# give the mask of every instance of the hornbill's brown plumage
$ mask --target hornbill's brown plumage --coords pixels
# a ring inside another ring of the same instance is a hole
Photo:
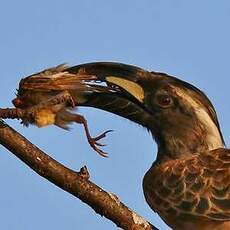
[[[77,97],[71,89],[67,92],[74,98],[78,98],[77,105],[96,107],[119,115],[144,126],[151,132],[158,146],[157,158],[144,177],[143,184],[144,193],[146,200],[152,209],[158,213],[166,223],[174,229],[230,229],[230,151],[224,148],[224,141],[222,136],[214,107],[204,93],[190,84],[166,74],[155,72],[150,72],[133,66],[116,63],[90,63],[63,69],[69,75],[93,76],[93,82],[87,82],[87,90],[83,90]]]

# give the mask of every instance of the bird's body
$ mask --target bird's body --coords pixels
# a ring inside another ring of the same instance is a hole
[[[224,142],[215,110],[208,98],[202,91],[188,83],[166,74],[155,72],[150,72],[137,67],[118,63],[91,63],[62,69],[72,80],[80,76],[89,76],[84,79],[95,79],[96,83],[89,86],[90,94],[85,95],[83,100],[78,101],[78,105],[96,107],[119,115],[144,126],[151,132],[158,146],[157,158],[144,177],[143,184],[144,194],[147,202],[152,209],[159,214],[166,223],[175,230],[207,230],[211,229],[220,230],[230,229],[230,150],[224,148]],[[37,123],[53,123],[60,124],[56,117],[48,116],[48,120],[41,120]],[[98,90],[98,87],[104,88],[108,90]],[[105,86],[97,85],[101,83],[107,84]],[[70,94],[76,98],[70,89]],[[65,87],[61,83],[59,87]]]
[[[70,73],[82,73],[96,76],[98,81],[104,82],[115,90],[115,92],[96,94],[89,98],[83,105],[95,107],[117,114],[144,126],[151,132],[158,146],[157,158],[144,177],[143,184],[144,195],[149,206],[162,217],[165,222],[173,229],[178,230],[207,230],[211,229],[224,230],[230,229],[230,150],[224,148],[224,142],[214,107],[203,92],[190,84],[163,73],[151,72],[132,66],[116,63],[91,63],[70,68]]]

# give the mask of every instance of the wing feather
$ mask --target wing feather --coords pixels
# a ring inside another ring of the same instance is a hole
[[[144,178],[143,185],[146,199],[150,206],[156,211],[160,213],[164,216],[171,215],[181,218],[197,218],[201,217],[212,220],[221,221],[230,221],[230,150],[224,149],[218,149],[207,153],[197,154],[185,159],[180,159],[167,162],[154,167],[148,171]]]

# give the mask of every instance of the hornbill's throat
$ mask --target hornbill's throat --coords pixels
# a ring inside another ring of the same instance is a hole
[[[168,158],[177,158],[182,155],[219,148],[223,147],[224,143],[215,111],[211,103],[204,93],[192,85],[163,73],[151,72],[133,66],[116,63],[91,63],[77,66],[66,69],[70,73],[88,75],[92,75],[96,77],[96,81],[88,86],[92,89],[102,83],[101,87],[109,88],[108,92],[96,92],[87,96],[87,99],[83,100],[79,105],[96,107],[119,115],[140,124],[151,131],[158,145],[159,151],[158,160],[162,160]]]

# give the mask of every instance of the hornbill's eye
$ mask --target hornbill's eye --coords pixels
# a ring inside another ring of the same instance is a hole
[[[155,104],[156,104],[162,108],[167,108],[173,105],[173,100],[171,96],[166,94],[159,94],[155,96]]]

